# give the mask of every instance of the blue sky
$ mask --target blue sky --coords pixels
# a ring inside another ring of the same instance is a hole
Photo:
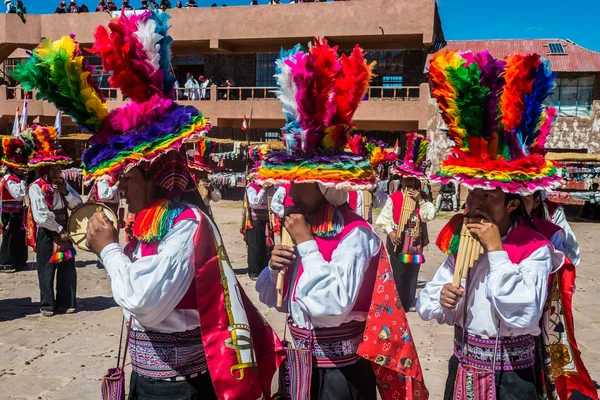
[[[600,3],[596,0],[478,0],[438,0],[445,35],[447,39],[529,38],[556,38],[569,39],[582,46],[600,52],[600,31],[598,27],[600,12]],[[23,0],[29,13],[52,13],[60,0]],[[209,6],[215,2],[219,5],[225,3],[229,6],[250,4],[250,0],[196,0],[200,6]],[[79,4],[84,3],[93,10],[98,0],[78,0]],[[140,0],[130,0],[135,7],[140,4]],[[259,0],[259,4],[266,4],[269,0]],[[119,6],[122,0],[114,0]],[[170,0],[174,5],[177,0]],[[290,0],[282,0],[285,4]]]

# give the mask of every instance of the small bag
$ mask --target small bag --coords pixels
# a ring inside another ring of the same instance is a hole
[[[454,391],[454,400],[462,400],[466,399],[481,400],[496,400],[495,371],[487,369],[481,369],[459,362]]]
[[[123,341],[123,335],[125,322],[124,318],[122,323],[117,361],[117,368],[110,368],[102,380],[102,400],[125,400],[125,375],[124,371],[125,361],[127,357],[127,353],[130,333],[133,318],[131,317],[127,326],[127,333],[122,362],[120,362],[121,358],[121,353]]]
[[[313,362],[312,353],[312,348],[306,349],[295,348],[293,342],[289,342],[285,338],[287,331],[287,321],[284,330],[284,340],[282,340],[286,355],[285,359],[279,368],[278,396],[286,400],[310,400],[310,392]],[[312,338],[309,341],[312,347]]]

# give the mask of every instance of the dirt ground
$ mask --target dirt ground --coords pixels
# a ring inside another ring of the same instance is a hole
[[[56,399],[65,400],[100,399],[100,380],[107,369],[115,365],[121,324],[121,311],[112,298],[109,280],[105,271],[97,268],[94,256],[89,253],[80,252],[77,257],[78,287],[78,314],[60,315],[48,318],[39,315],[39,293],[35,267],[12,274],[0,274],[0,399]],[[600,273],[597,269],[600,253],[599,240],[600,224],[574,223],[573,227],[581,246],[582,262],[578,269],[577,292],[574,298],[574,313],[577,337],[584,360],[593,379],[600,381]],[[447,361],[451,354],[453,331],[451,327],[422,321],[416,313],[410,313],[409,318],[422,365],[426,384],[430,391],[432,399],[441,399],[447,371]],[[246,277],[246,247],[239,233],[241,202],[223,201],[214,205],[213,209],[229,255],[240,281],[250,298],[280,334],[284,323],[283,315],[260,304],[252,282]],[[425,251],[426,263],[422,266],[419,285],[420,289],[431,278],[443,259],[443,255],[433,244]],[[448,216],[443,214],[429,225],[431,238],[435,238]],[[34,255],[30,253],[30,261],[34,261]]]

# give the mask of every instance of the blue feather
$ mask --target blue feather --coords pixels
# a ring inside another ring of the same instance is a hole
[[[163,92],[167,94],[171,93],[176,78],[170,74],[170,59],[171,61],[170,47],[173,40],[171,36],[167,33],[169,28],[168,21],[171,17],[168,13],[158,13],[152,9],[152,15],[148,18],[156,21],[156,25],[155,32],[163,37],[158,43],[160,46],[160,57],[159,64],[164,73]]]
[[[540,133],[538,128],[540,120],[544,112],[543,102],[550,94],[555,85],[556,73],[552,72],[551,64],[547,59],[543,59],[535,72],[535,79],[532,86],[532,93],[524,96],[525,109],[522,118],[520,127],[521,143],[523,150],[527,154],[526,149],[533,144]]]

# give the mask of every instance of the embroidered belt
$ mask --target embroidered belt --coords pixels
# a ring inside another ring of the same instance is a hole
[[[22,212],[23,208],[23,202],[21,201],[8,201],[4,200],[6,201],[0,201],[0,209],[2,213],[10,213],[17,214]]]
[[[485,339],[471,335],[465,335],[463,347],[463,330],[459,327],[455,326],[454,347],[454,355],[465,364],[482,369],[492,370],[494,366],[494,359],[496,360],[495,371],[508,371],[525,369],[533,366],[535,361],[535,337],[531,335],[525,335],[514,337],[495,338]],[[494,352],[497,343],[497,350],[495,355]]]
[[[201,338],[200,328],[193,330],[179,333],[169,334],[131,330],[129,344],[132,369],[139,374],[157,380],[162,380],[180,377],[187,377],[204,373],[207,369],[206,358]]]
[[[251,219],[254,220],[263,220],[267,221],[269,218],[269,213],[268,209],[256,209],[250,208]]]
[[[312,354],[320,368],[339,368],[355,364],[359,359],[357,352],[359,344],[362,342],[366,322],[355,321],[347,323],[335,328],[316,328],[312,330],[305,329],[294,325],[288,320],[288,324],[295,348],[312,349]]]

